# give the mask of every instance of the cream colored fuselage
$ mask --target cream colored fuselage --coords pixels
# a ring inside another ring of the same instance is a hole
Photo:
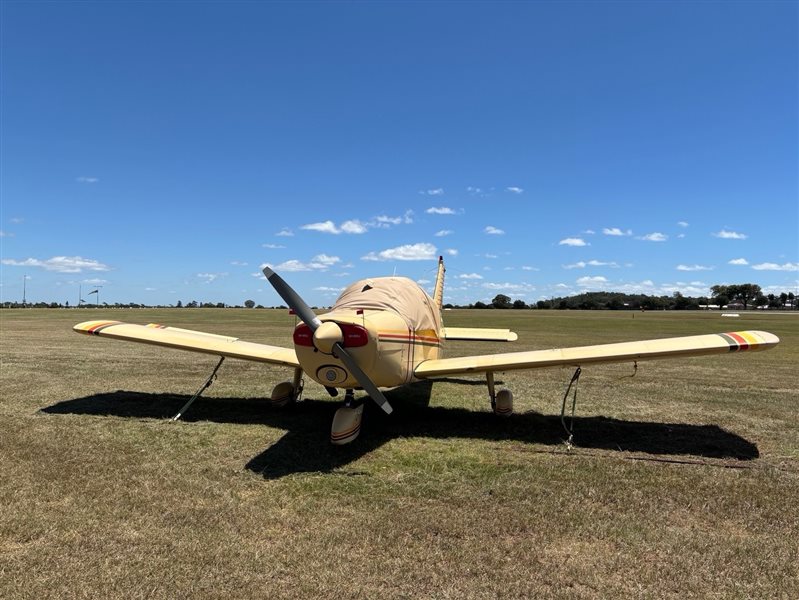
[[[344,346],[360,366],[378,387],[396,387],[416,380],[413,375],[415,367],[424,360],[441,358],[443,339],[440,331],[435,329],[418,329],[416,324],[394,312],[386,310],[338,310],[334,310],[318,317],[321,322],[332,321],[344,327]],[[295,331],[295,352],[303,371],[311,378],[324,386],[347,389],[360,387],[357,381],[348,371],[342,362],[331,354],[327,354],[315,348],[310,338],[304,338],[306,343],[298,343],[297,338],[306,325],[300,324]],[[348,343],[347,324],[360,328],[352,336],[359,344],[362,340],[364,331],[367,339],[365,344],[353,346]]]

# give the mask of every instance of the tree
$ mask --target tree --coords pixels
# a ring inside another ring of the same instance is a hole
[[[503,309],[510,308],[511,304],[511,298],[503,294],[498,294],[492,301],[493,308]]]
[[[516,309],[526,309],[527,307],[526,303],[523,300],[519,299],[513,302],[513,308]]]
[[[484,303],[480,301],[476,301],[478,302],[475,302],[474,307],[476,309],[484,309],[489,307]]]
[[[761,287],[758,285],[750,283],[736,285],[737,297],[743,304],[745,310],[749,303],[757,298],[762,294]]]
[[[182,301],[180,300],[178,300],[176,306],[178,308],[182,308],[183,306]]]
[[[249,299],[244,302],[244,306],[247,308],[254,308],[255,306],[255,301]]]

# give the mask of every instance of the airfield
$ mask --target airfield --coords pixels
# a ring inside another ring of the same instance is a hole
[[[396,412],[389,417],[367,402],[362,433],[352,445],[337,448],[328,442],[331,419],[338,405],[320,386],[307,379],[303,401],[287,409],[273,409],[265,402],[274,384],[291,378],[290,369],[227,359],[217,380],[178,423],[169,420],[204,381],[217,361],[211,356],[75,335],[70,328],[79,321],[104,318],[140,323],[156,322],[290,347],[294,317],[284,310],[230,309],[104,310],[1,310],[2,364],[0,375],[0,590],[1,598],[283,598],[340,596],[374,598],[593,598],[598,597],[797,598],[799,589],[799,314],[750,312],[725,320],[716,312],[454,310],[443,313],[449,326],[510,328],[520,335],[515,343],[448,342],[447,356],[539,349],[750,329],[770,331],[782,339],[771,351],[639,363],[637,375],[628,364],[586,367],[579,382],[574,448],[567,448],[559,415],[571,368],[519,371],[496,376],[514,393],[515,414],[507,420],[491,414],[483,378],[477,376],[465,385],[450,379],[386,393]]]

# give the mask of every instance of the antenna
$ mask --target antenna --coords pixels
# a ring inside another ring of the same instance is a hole
[[[24,308],[26,304],[26,285],[27,275],[23,275],[23,297],[22,302]]]

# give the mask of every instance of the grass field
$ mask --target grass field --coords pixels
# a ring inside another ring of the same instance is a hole
[[[248,340],[289,346],[293,319],[282,310],[169,310],[1,310],[0,435],[0,598],[291,598],[295,597],[434,598],[554,597],[798,598],[799,582],[799,314],[744,314],[738,319],[722,319],[717,313],[509,311],[447,311],[444,318],[450,326],[510,327],[520,334],[515,344],[450,342],[448,355],[533,349],[759,328],[777,334],[783,342],[773,351],[642,363],[634,378],[631,365],[586,367],[580,380],[574,448],[566,449],[559,417],[561,397],[572,370],[553,369],[497,375],[514,393],[516,414],[506,421],[491,415],[484,384],[446,381],[388,394],[396,410],[390,418],[368,403],[361,437],[347,448],[328,445],[329,426],[337,405],[318,385],[308,382],[304,401],[286,410],[271,409],[264,401],[275,383],[291,378],[288,370],[227,360],[218,379],[180,423],[168,420],[212,371],[215,357],[75,335],[70,326],[79,321],[104,317],[141,323],[156,322],[237,336]]]

